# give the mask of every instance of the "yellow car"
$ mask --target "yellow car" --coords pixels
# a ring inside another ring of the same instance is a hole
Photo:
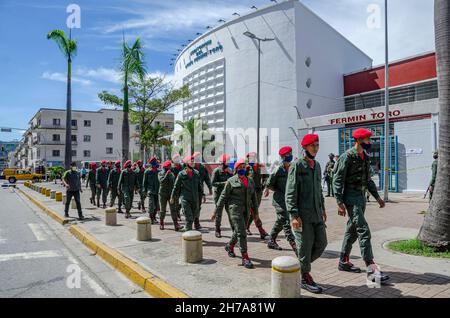
[[[26,180],[39,181],[45,177],[41,174],[35,173],[30,172],[32,171],[25,169],[7,168],[3,170],[2,175],[2,179],[8,180],[11,183],[16,183],[17,180]]]

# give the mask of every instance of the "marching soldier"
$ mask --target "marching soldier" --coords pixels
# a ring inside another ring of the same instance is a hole
[[[222,165],[214,169],[211,182],[214,189],[214,193],[213,200],[217,208],[217,203],[222,192],[225,186],[227,180],[233,175],[232,171],[229,167],[230,156],[224,153],[219,159],[219,161]],[[217,238],[221,238],[221,229],[222,213],[218,214],[213,214],[212,220],[215,220],[215,235]],[[226,203],[225,208],[228,217],[229,215],[229,207]],[[230,224],[231,227],[231,221]]]
[[[180,171],[183,169],[181,159],[179,154],[174,154],[172,157],[172,164],[173,162],[172,168],[172,172],[174,175],[175,179],[176,179]],[[179,202],[178,201],[174,203],[175,208],[178,220],[179,221],[181,221],[181,206]]]
[[[110,171],[108,179],[108,184],[109,190],[111,194],[111,198],[110,207],[113,207],[117,197],[118,199],[118,213],[123,213],[122,208],[121,210],[123,198],[120,194],[119,196],[118,185],[121,173],[121,162],[122,161],[118,160],[115,163],[114,167],[115,168]]]
[[[206,198],[203,189],[204,182],[207,186],[209,190],[209,195],[213,194],[212,193],[212,187],[210,178],[209,173],[207,169],[203,163],[201,163],[201,155],[198,151],[193,154],[194,162],[195,162],[194,169],[198,171],[200,175],[202,192],[198,194],[200,195],[199,200],[199,211],[198,215],[194,220],[195,230],[199,230],[202,228],[199,221],[200,213],[202,202],[206,202]]]
[[[227,203],[229,207],[229,215],[232,225],[233,233],[230,242],[226,245],[225,249],[232,258],[236,257],[234,249],[237,242],[239,245],[242,257],[242,265],[246,268],[253,268],[254,266],[249,257],[247,249],[247,243],[246,226],[251,210],[254,210],[258,216],[258,205],[254,183],[252,179],[246,176],[246,164],[244,159],[240,159],[235,164],[235,168],[236,174],[228,179],[218,201],[215,214],[219,216]]]
[[[261,202],[263,191],[263,178],[261,170],[261,167],[257,161],[257,154],[254,152],[247,154],[246,159],[247,157],[247,176],[251,178],[254,182],[256,195],[257,199],[258,209]],[[250,213],[246,228],[247,235],[252,235],[250,228],[251,224],[254,222],[260,234],[260,239],[270,239],[270,237],[263,227],[260,219],[258,213],[251,209]]]
[[[199,217],[199,201],[201,197],[202,191],[201,177],[198,171],[194,169],[194,160],[193,156],[188,156],[184,158],[185,168],[181,171],[179,173],[172,191],[170,202],[172,204],[180,200],[182,208],[184,212],[186,220],[186,231],[192,230],[192,226],[195,218]]]
[[[97,167],[95,162],[93,162],[90,164],[90,168],[86,181],[86,188],[87,188],[89,184],[89,187],[91,191],[90,203],[94,205],[95,206],[96,205],[95,201],[96,197],[96,193],[97,189],[96,184],[96,169]]]
[[[429,186],[429,200],[431,201],[434,189],[436,179],[438,163],[438,151],[435,151],[433,155],[434,160],[432,164],[432,177]]]
[[[148,211],[152,224],[157,224],[156,214],[157,214],[159,204],[158,201],[159,184],[158,177],[158,161],[156,157],[152,157],[149,162],[152,166],[146,170],[144,174],[142,186],[142,191],[148,196],[149,200],[149,206]]]
[[[338,206],[338,214],[345,217],[348,211],[348,220],[338,267],[339,270],[351,272],[360,273],[360,269],[352,264],[349,259],[353,243],[358,239],[362,257],[367,267],[367,279],[375,282],[376,278],[383,282],[389,279],[389,276],[383,274],[375,263],[372,250],[370,230],[364,215],[366,206],[365,194],[366,188],[375,198],[379,204],[380,208],[384,208],[385,203],[380,197],[377,191],[377,188],[370,176],[370,161],[369,156],[366,151],[371,148],[370,139],[372,132],[363,128],[354,130],[352,136],[355,140],[355,146],[343,154],[338,161],[333,181],[333,185]]]
[[[102,198],[103,208],[104,210],[106,207],[107,198],[108,194],[108,181],[109,171],[107,167],[107,163],[106,160],[102,160],[101,164],[101,168],[96,170],[96,175],[97,197],[97,207],[100,207],[100,194]]]
[[[324,178],[327,185],[327,195],[325,196],[330,197],[330,196],[334,197],[334,194],[332,186],[333,173],[335,164],[334,157],[336,156],[332,153],[330,153],[329,156],[329,160],[326,165],[324,173]]]
[[[269,177],[267,181],[266,188],[263,195],[268,198],[269,190],[274,191],[272,204],[276,210],[277,218],[270,234],[271,238],[268,243],[268,249],[283,250],[277,243],[276,239],[279,233],[284,229],[285,237],[296,254],[297,252],[297,248],[294,235],[293,235],[290,223],[289,215],[286,209],[285,196],[285,191],[289,168],[293,159],[292,148],[288,146],[289,147],[284,147],[279,150],[279,154],[283,162]]]
[[[164,221],[168,204],[175,229],[175,231],[180,231],[182,228],[178,223],[175,204],[170,204],[170,199],[171,193],[175,183],[175,177],[171,170],[172,162],[169,160],[164,162],[163,166],[163,170],[159,172],[158,176],[159,182],[159,187],[160,213],[160,229],[164,231]]]
[[[130,211],[132,207],[132,202],[134,191],[139,187],[136,173],[132,169],[132,163],[129,159],[124,165],[124,169],[121,173],[118,184],[119,196],[121,195],[123,197],[125,208],[125,218],[130,218],[131,216]]]
[[[142,187],[145,170],[145,169],[141,160],[139,160],[134,164],[136,164],[136,168],[135,172],[136,172],[138,178],[139,190],[139,196],[140,200],[138,202],[138,208],[142,213],[146,213],[145,205],[145,201],[146,193],[144,192]]]
[[[324,251],[327,245],[326,226],[327,215],[325,210],[324,199],[322,191],[321,178],[322,174],[320,165],[315,159],[319,149],[319,137],[315,134],[307,134],[302,140],[301,144],[304,150],[304,157],[297,160],[290,166],[286,188],[286,207],[292,221],[292,226],[297,244],[298,250],[298,256],[301,267],[302,279],[302,288],[317,294],[323,291],[322,287],[316,284],[311,275],[311,263],[320,257]]]

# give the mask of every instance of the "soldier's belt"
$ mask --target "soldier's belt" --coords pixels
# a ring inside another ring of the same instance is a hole
[[[359,185],[346,184],[345,187],[349,189],[360,191],[364,191],[367,190],[367,186]]]

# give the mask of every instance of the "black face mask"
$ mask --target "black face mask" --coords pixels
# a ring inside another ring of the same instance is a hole
[[[225,170],[226,169],[230,166],[227,164],[222,164],[222,166]]]
[[[308,152],[310,151],[305,150],[305,153],[308,158],[312,160],[315,159],[315,155],[314,157],[311,153]]]
[[[434,155],[433,157],[434,159],[438,159],[438,155]]]

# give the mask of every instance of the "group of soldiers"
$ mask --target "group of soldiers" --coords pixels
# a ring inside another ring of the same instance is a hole
[[[221,238],[222,217],[224,208],[233,233],[225,248],[229,257],[236,257],[235,246],[239,247],[242,257],[242,264],[246,269],[254,267],[248,253],[247,236],[251,235],[250,226],[254,222],[260,235],[270,249],[281,250],[276,238],[282,230],[289,244],[299,259],[302,276],[302,287],[314,293],[321,293],[323,288],[315,283],[311,275],[311,263],[321,256],[327,245],[326,225],[327,217],[322,189],[322,173],[320,165],[315,159],[319,150],[319,136],[314,134],[308,134],[302,140],[303,156],[294,162],[292,148],[288,146],[280,148],[279,153],[282,164],[265,179],[262,173],[262,167],[258,160],[258,153],[250,153],[235,162],[234,169],[230,169],[230,155],[224,154],[219,158],[220,166],[214,169],[211,179],[199,152],[181,159],[177,154],[172,159],[164,162],[161,170],[158,158],[152,157],[149,161],[150,167],[145,169],[141,160],[133,164],[129,159],[122,167],[119,160],[112,166],[103,160],[99,168],[93,162],[86,183],[91,188],[91,203],[100,207],[100,197],[105,208],[109,192],[111,196],[110,206],[114,206],[118,197],[118,212],[122,213],[122,204],[125,208],[125,217],[129,219],[134,195],[139,194],[138,208],[145,213],[145,201],[148,197],[148,212],[153,224],[158,224],[157,217],[159,213],[160,228],[164,229],[164,220],[168,208],[176,231],[200,230],[200,209],[205,200],[204,183],[213,197],[215,206],[211,219],[215,224],[215,237]],[[325,175],[328,187],[328,196],[336,197],[338,214],[342,216],[349,215],[338,266],[341,271],[360,273],[361,269],[350,263],[350,255],[353,244],[359,240],[362,257],[366,264],[368,280],[385,282],[389,277],[382,273],[374,261],[369,227],[364,216],[366,204],[365,194],[367,190],[378,202],[381,209],[385,204],[371,178],[369,154],[371,130],[357,129],[352,133],[356,144],[339,158],[330,154],[330,163],[326,167]],[[259,215],[260,198],[269,196],[270,191],[274,192],[272,202],[277,218],[269,235],[265,230]],[[185,218],[185,228],[180,227],[181,211]]]

